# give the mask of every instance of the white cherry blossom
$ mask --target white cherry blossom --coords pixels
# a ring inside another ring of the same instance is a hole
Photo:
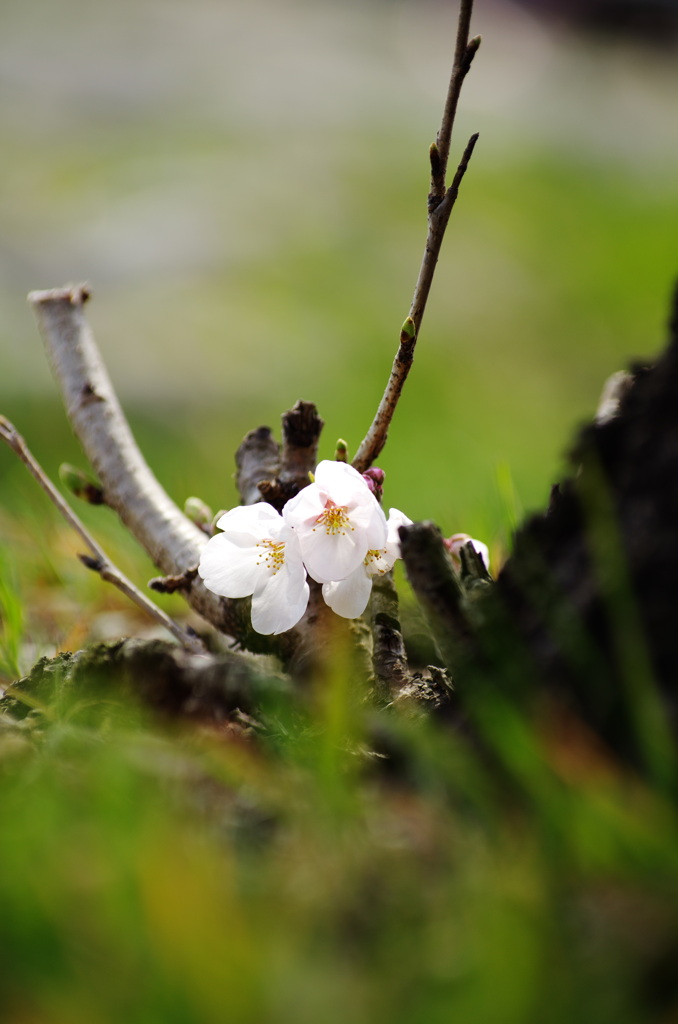
[[[386,517],[362,476],[348,464],[326,460],[318,463],[314,481],[287,502],[283,510],[283,517],[287,525],[293,528],[301,547],[303,561],[310,576],[319,583],[326,584],[345,579],[361,567],[369,551],[379,551],[385,548],[387,534]]]
[[[374,577],[390,571],[400,555],[400,547],[398,528],[402,525],[409,525],[412,521],[397,509],[390,508],[387,526],[387,535],[384,547],[377,549],[369,549],[362,563],[345,579],[324,583],[322,590],[324,600],[335,613],[346,618],[357,618],[364,612],[370,597]]]
[[[305,612],[309,597],[309,589],[297,536],[273,507],[264,502],[232,509],[219,519],[217,525],[222,532],[211,538],[202,550],[198,572],[208,589],[221,596],[232,598],[252,597],[252,626],[260,634],[278,634],[292,628]]]
[[[464,533],[457,533],[443,541],[451,556],[453,564],[458,573],[461,569],[460,550],[466,544],[470,542],[486,567],[489,572],[489,548],[482,542],[473,538],[469,535]]]

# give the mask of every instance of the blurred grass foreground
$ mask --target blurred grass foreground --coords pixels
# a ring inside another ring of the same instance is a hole
[[[256,715],[221,724],[158,717],[120,685],[66,686],[55,668],[50,687],[0,713],[0,1023],[5,1024],[441,1023],[496,1024],[678,1022],[678,817],[675,801],[620,765],[580,723],[545,713],[529,725],[497,693],[474,724],[475,738],[419,715],[380,709],[352,683],[340,650],[334,673],[312,684],[303,703],[273,685]],[[321,455],[330,458],[339,435],[356,449],[380,397],[412,291],[424,239],[427,151],[439,122],[453,42],[455,12],[433,0],[235,2],[4,0],[1,13],[0,403],[54,479],[60,462],[81,460],[56,398],[24,299],[27,291],[87,279],[95,290],[89,316],[141,448],[172,498],[198,494],[216,508],[234,505],[233,453],[245,431],[276,418],[300,397],[316,402],[326,424]],[[510,4],[478,0],[473,24],[484,42],[464,92],[455,138],[482,135],[449,228],[415,363],[384,452],[386,504],[485,539],[501,555],[524,509],[543,507],[573,427],[593,413],[603,379],[635,358],[652,356],[662,344],[678,236],[678,137],[675,132],[676,55],[622,39],[588,38]],[[91,640],[145,633],[148,625],[76,560],[77,545],[8,450],[0,450],[0,685],[8,686],[44,654],[76,650]],[[125,571],[143,586],[154,571],[106,509],[78,510]],[[181,616],[182,600],[166,596],[162,606]]]

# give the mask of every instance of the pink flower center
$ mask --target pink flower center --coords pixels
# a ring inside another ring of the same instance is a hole
[[[329,497],[326,501],[324,510],[316,520],[316,526],[312,528],[314,532],[318,525],[324,527],[327,535],[347,534],[346,526],[353,532],[354,528],[351,524],[348,513],[347,506],[337,506]]]

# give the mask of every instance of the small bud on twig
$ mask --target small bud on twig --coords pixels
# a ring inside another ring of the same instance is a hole
[[[462,73],[466,75],[477,52],[481,43],[481,36],[478,35],[469,40],[464,55],[462,63]]]
[[[217,524],[221,517],[225,515],[228,510],[226,509],[220,509],[213,517],[210,526],[210,536],[214,535],[218,528]]]
[[[442,173],[442,164],[440,150],[435,142],[430,145],[429,154],[431,170],[431,177],[436,178]]]
[[[104,564],[101,559],[93,557],[84,553],[79,553],[78,557],[82,564],[89,569],[98,573],[102,570]]]
[[[63,485],[75,496],[93,505],[100,505],[105,503],[103,489],[93,478],[78,468],[68,463],[62,463],[59,467],[58,474]]]
[[[210,537],[213,533],[212,524],[214,517],[212,509],[201,499],[194,496],[187,498],[184,504],[184,513],[191,521]]]
[[[415,340],[416,336],[416,326],[412,317],[408,316],[405,320],[401,328],[400,341],[401,344],[407,344],[407,343]]]
[[[344,462],[345,464],[348,460],[348,450],[346,441],[340,438],[336,441],[335,457],[335,461]]]
[[[363,478],[379,503],[383,495],[383,485],[385,477],[384,471],[378,467],[371,467],[362,474]]]

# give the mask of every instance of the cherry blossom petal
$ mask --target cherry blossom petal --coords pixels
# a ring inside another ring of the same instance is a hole
[[[400,552],[400,542],[398,530],[401,525],[412,525],[412,520],[399,510],[394,508],[390,508],[387,526],[387,538],[385,547],[387,559],[391,560],[391,568],[396,560],[401,557]]]
[[[377,501],[373,497],[373,505],[371,509],[371,514],[369,522],[366,527],[366,536],[368,544],[368,549],[378,549],[384,547],[387,541],[387,525],[386,518],[383,511]]]
[[[324,600],[335,613],[346,618],[356,618],[363,614],[369,600],[372,586],[372,580],[365,570],[365,566],[361,564],[353,573],[343,580],[325,583],[322,590]]]
[[[198,570],[200,576],[209,590],[223,597],[236,598],[246,597],[253,593],[259,573],[258,552],[252,541],[246,540],[243,544],[223,532],[211,538],[202,550]]]
[[[382,575],[392,569],[397,556],[391,558],[385,547],[382,549],[369,549],[364,562],[365,572],[370,576]]]
[[[224,531],[209,540],[202,553],[199,572],[209,590],[226,597],[239,598],[252,595],[252,623],[257,631],[266,634],[281,632],[292,627],[304,613],[308,601],[309,591],[297,536],[285,523],[277,511],[264,502],[251,506],[240,506],[221,516],[218,526]]]
[[[357,530],[334,534],[328,533],[320,526],[299,535],[304,563],[310,576],[319,583],[327,583],[345,578],[362,565],[368,549],[368,542],[364,532]]]
[[[490,555],[488,546],[482,542],[472,538],[471,542],[476,552],[480,557],[487,571],[489,571],[490,559]]]
[[[286,503],[283,509],[283,518],[290,527],[297,529],[301,527],[311,528],[324,510],[326,497],[322,497],[319,489],[313,485],[308,485]]]
[[[344,505],[354,500],[356,495],[366,492],[373,497],[366,482],[360,473],[348,464],[329,460],[322,460],[318,465],[315,471],[315,484],[322,491],[330,495],[336,504]]]
[[[270,536],[274,534],[281,524],[281,515],[268,503],[260,502],[252,505],[242,506],[237,506],[227,512],[218,520],[216,525],[220,530],[233,534],[238,533],[258,540],[263,536]]]
[[[370,548],[379,549],[385,545],[387,530],[385,516],[361,475],[347,464],[324,461],[319,464],[315,481],[288,502],[283,510],[284,521],[295,530],[300,542],[303,559],[310,575],[320,583],[327,583],[345,578],[361,564]]]
[[[303,564],[298,560],[290,563],[286,562],[277,572],[259,581],[252,597],[252,625],[257,632],[265,635],[278,634],[292,628],[302,617],[306,609],[310,593]]]

